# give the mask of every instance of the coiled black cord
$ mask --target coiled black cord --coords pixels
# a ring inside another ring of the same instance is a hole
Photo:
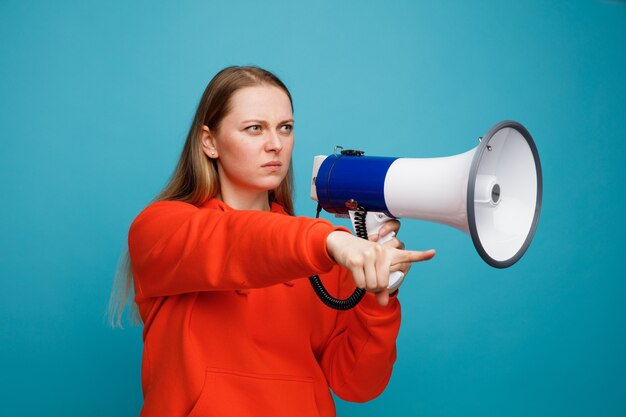
[[[364,289],[356,288],[353,294],[348,299],[338,299],[329,294],[323,285],[318,275],[309,277],[309,280],[316,294],[325,305],[336,310],[340,310],[344,311],[354,308],[361,300],[364,296],[366,291]],[[361,206],[358,206],[355,216],[354,225],[357,236],[366,239],[368,239],[365,221],[367,210]],[[318,219],[322,208],[320,204],[318,204],[316,217]]]

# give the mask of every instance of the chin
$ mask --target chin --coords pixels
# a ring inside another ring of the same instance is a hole
[[[264,181],[260,181],[254,184],[249,184],[249,188],[254,189],[258,191],[272,191],[279,187],[279,186],[282,182],[282,178],[280,181],[276,180],[268,181],[270,180]]]
[[[277,188],[285,179],[285,175],[278,175],[280,176],[275,176],[267,178],[262,181],[264,187],[268,190],[272,190]]]

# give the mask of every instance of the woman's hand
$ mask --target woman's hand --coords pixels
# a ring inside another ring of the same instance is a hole
[[[357,287],[376,293],[376,298],[380,305],[387,305],[389,298],[389,293],[387,289],[390,272],[401,270],[406,275],[412,263],[431,259],[436,254],[433,249],[425,252],[404,250],[404,245],[398,239],[394,238],[383,244],[376,243],[378,236],[370,236],[370,240],[361,239],[345,232],[334,231],[327,238],[327,250],[337,263],[347,268],[351,272]],[[398,232],[399,222],[391,221],[382,226],[379,235],[383,236],[392,231]]]
[[[382,225],[376,234],[368,235],[368,240],[375,242],[379,242],[382,238],[386,238],[391,232],[394,236],[385,241],[381,243],[386,246],[393,247],[399,249],[405,249],[404,243],[397,239],[397,235],[400,229],[401,223],[397,220],[390,220],[382,224]],[[407,275],[412,263],[404,263],[399,266],[398,270],[402,271],[405,277]]]

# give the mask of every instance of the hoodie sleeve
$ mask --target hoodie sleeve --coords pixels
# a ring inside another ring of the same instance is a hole
[[[175,201],[161,201],[153,204],[144,209],[131,225],[129,233],[129,250],[135,283],[135,289],[138,297],[158,297],[190,292],[264,287],[296,278],[330,270],[334,264],[326,250],[326,238],[333,230],[346,230],[334,226],[325,220],[258,211],[223,210],[212,208],[200,208],[187,203]]]
[[[339,312],[334,330],[322,355],[320,363],[332,390],[341,398],[347,401],[358,402],[368,401],[380,395],[388,384],[396,357],[396,340],[399,330],[401,318],[400,304],[397,298],[397,292],[391,296],[387,306],[380,306],[373,294],[368,292],[357,306],[351,310]],[[344,276],[341,282],[339,292],[343,298],[348,297],[354,289],[354,283],[348,271],[344,270]]]

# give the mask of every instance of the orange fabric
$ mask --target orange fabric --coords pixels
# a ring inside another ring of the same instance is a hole
[[[129,231],[129,247],[135,282],[136,298],[144,324],[143,339],[142,383],[144,400],[141,416],[264,416],[281,417],[335,416],[335,409],[329,387],[340,397],[349,401],[365,402],[380,394],[389,380],[396,355],[395,343],[400,323],[400,304],[394,296],[387,307],[380,307],[370,293],[353,311],[337,312],[321,304],[305,277],[318,273],[330,292],[345,299],[355,288],[348,271],[334,264],[325,249],[325,240],[330,232],[341,229],[324,220],[287,216],[279,205],[272,204],[272,213],[234,210],[214,198],[200,207],[181,202],[157,202],[146,208],[134,221]]]

